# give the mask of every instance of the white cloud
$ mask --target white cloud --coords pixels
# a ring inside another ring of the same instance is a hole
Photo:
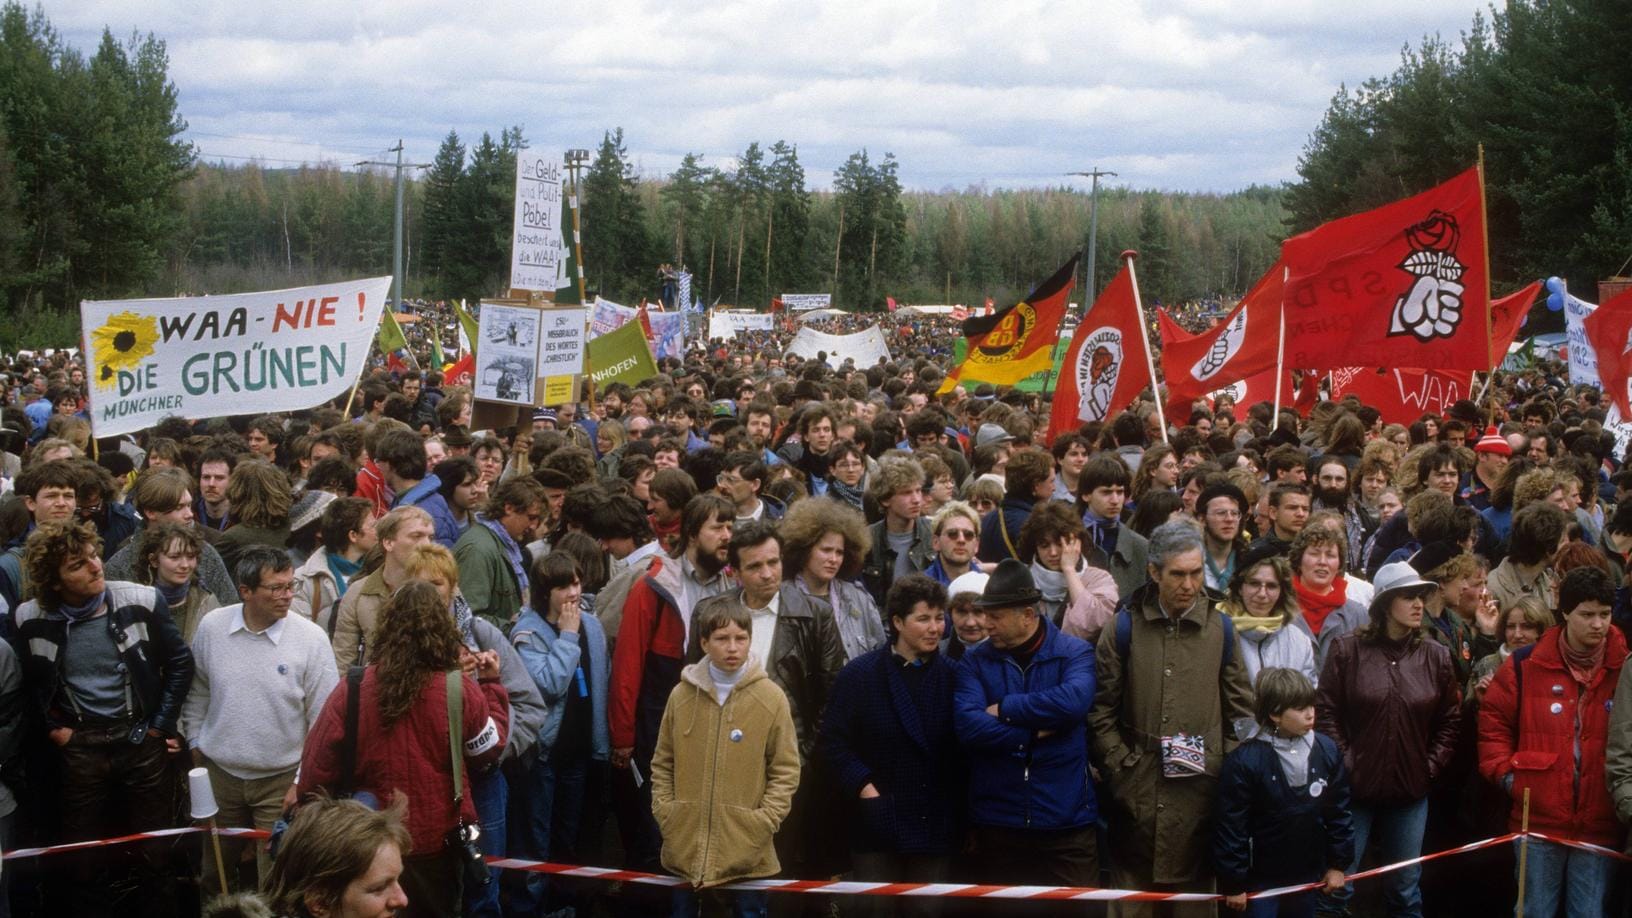
[[[1454,40],[1481,6],[1401,0],[1247,2],[1243,0],[1136,0],[1120,3],[982,2],[729,0],[697,6],[652,0],[582,3],[287,0],[278,4],[184,0],[82,0],[49,11],[53,23],[73,44],[89,50],[105,25],[117,35],[149,30],[167,42],[183,111],[205,156],[263,156],[276,161],[327,157],[346,163],[405,138],[410,158],[427,162],[450,127],[471,143],[485,132],[520,123],[534,146],[593,147],[607,128],[622,126],[630,152],[645,170],[667,171],[689,150],[722,164],[752,141],[796,143],[813,187],[827,187],[833,170],[855,149],[896,153],[909,187],[1060,184],[1067,172],[1098,164],[1130,186],[1217,190],[1293,179],[1297,155],[1336,88],[1393,70],[1401,47],[1434,32]]]

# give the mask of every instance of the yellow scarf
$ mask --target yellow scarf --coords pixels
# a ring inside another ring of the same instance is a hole
[[[1244,613],[1231,615],[1237,631],[1250,631],[1254,630],[1272,634],[1284,626],[1285,620],[1283,616],[1276,616],[1256,617]]]

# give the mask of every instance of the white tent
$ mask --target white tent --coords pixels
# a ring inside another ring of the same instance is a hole
[[[822,308],[808,311],[798,315],[798,321],[805,322],[815,319],[846,315],[850,314],[846,311],[838,308]]]

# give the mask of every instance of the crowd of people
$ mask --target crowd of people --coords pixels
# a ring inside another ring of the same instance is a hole
[[[1150,401],[1049,439],[1046,398],[980,384],[940,391],[950,320],[913,318],[891,324],[892,362],[863,368],[783,356],[784,330],[698,345],[655,378],[474,430],[472,395],[433,372],[369,370],[352,401],[284,415],[165,420],[137,436],[95,439],[86,417],[86,374],[65,355],[0,363],[0,848],[92,840],[188,824],[188,770],[204,769],[222,824],[272,831],[273,844],[225,839],[224,870],[188,839],[109,847],[5,865],[0,914],[182,914],[208,899],[210,914],[415,915],[763,914],[815,908],[802,898],[716,888],[762,877],[1074,886],[1220,895],[1221,901],[1110,904],[1111,915],[1497,914],[1515,908],[1518,845],[1389,872],[1356,890],[1346,875],[1527,827],[1523,914],[1589,916],[1621,907],[1614,861],[1564,841],[1619,848],[1632,815],[1632,680],[1621,679],[1632,612],[1625,581],[1632,536],[1632,486],[1596,389],[1566,386],[1551,367],[1499,376],[1487,397],[1398,426],[1352,398],[1319,402],[1308,417],[1219,398],[1163,425]],[[482,855],[621,867],[681,877],[677,889],[578,883],[484,866]],[[840,910],[925,916],[990,908],[929,897],[852,897]],[[1317,887],[1267,899],[1248,894],[1299,883]]]

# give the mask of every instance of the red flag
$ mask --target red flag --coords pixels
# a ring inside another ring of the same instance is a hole
[[[407,372],[409,368],[406,363],[402,358],[400,351],[393,350],[386,355],[386,365],[389,372],[399,374]]]
[[[1601,387],[1610,396],[1623,418],[1632,417],[1632,412],[1629,408],[1628,383],[1632,375],[1632,364],[1628,352],[1629,337],[1632,333],[1632,287],[1599,305],[1583,322],[1583,328],[1589,342],[1595,351]]]
[[[1134,282],[1126,264],[1080,321],[1061,365],[1050,420],[1048,437],[1050,441],[1088,421],[1107,421],[1136,398],[1139,392],[1152,384],[1147,361],[1147,343],[1137,307]]]
[[[1164,359],[1166,350],[1172,343],[1184,341],[1197,337],[1197,335],[1188,331],[1171,317],[1169,313],[1161,306],[1155,309],[1158,318],[1159,336],[1163,347]]]
[[[654,336],[650,320],[646,303],[643,301],[641,305],[637,308],[637,318],[643,330],[644,337],[650,342],[654,340]]]
[[[1281,257],[1288,270],[1285,293],[1286,365],[1318,369],[1360,366],[1484,370],[1492,367],[1492,338],[1488,298],[1488,262],[1481,172],[1476,167],[1425,193],[1333,222],[1287,240]]]
[[[1516,338],[1541,287],[1539,280],[1514,293],[1491,302],[1491,354],[1497,365],[1506,357],[1508,349]]]
[[[1272,384],[1279,332],[1278,313],[1281,307],[1283,268],[1277,262],[1249,291],[1235,309],[1208,331],[1191,336],[1172,322],[1172,332],[1163,324],[1161,364],[1169,392],[1169,403],[1188,403],[1224,386],[1267,372]]]
[[[449,367],[445,375],[444,386],[469,386],[473,384],[475,361],[474,353],[467,352]]]
[[[1196,401],[1204,399],[1211,402],[1227,394],[1239,408],[1234,412],[1238,418],[1244,417],[1244,408],[1262,402],[1275,403],[1275,371],[1272,367],[1244,379],[1231,382],[1202,396],[1194,398],[1177,398],[1170,396],[1165,406],[1169,418],[1176,426],[1183,426],[1187,423]],[[1305,416],[1318,399],[1319,381],[1323,374],[1313,371],[1287,371],[1283,376],[1280,397],[1281,407],[1292,409]]]
[[[1307,416],[1318,401],[1321,376],[1326,375],[1318,371],[1300,370],[1289,372],[1289,376],[1296,380],[1296,395],[1292,406],[1300,415]],[[1283,403],[1287,395],[1283,390]]]
[[[1385,369],[1350,367],[1333,370],[1331,396],[1335,401],[1349,394],[1356,395],[1362,403],[1377,408],[1384,423],[1410,424],[1427,412],[1442,415],[1457,400],[1471,397],[1473,370]]]
[[[897,304],[893,297],[886,296],[886,299],[888,312],[894,312],[897,308]]]

